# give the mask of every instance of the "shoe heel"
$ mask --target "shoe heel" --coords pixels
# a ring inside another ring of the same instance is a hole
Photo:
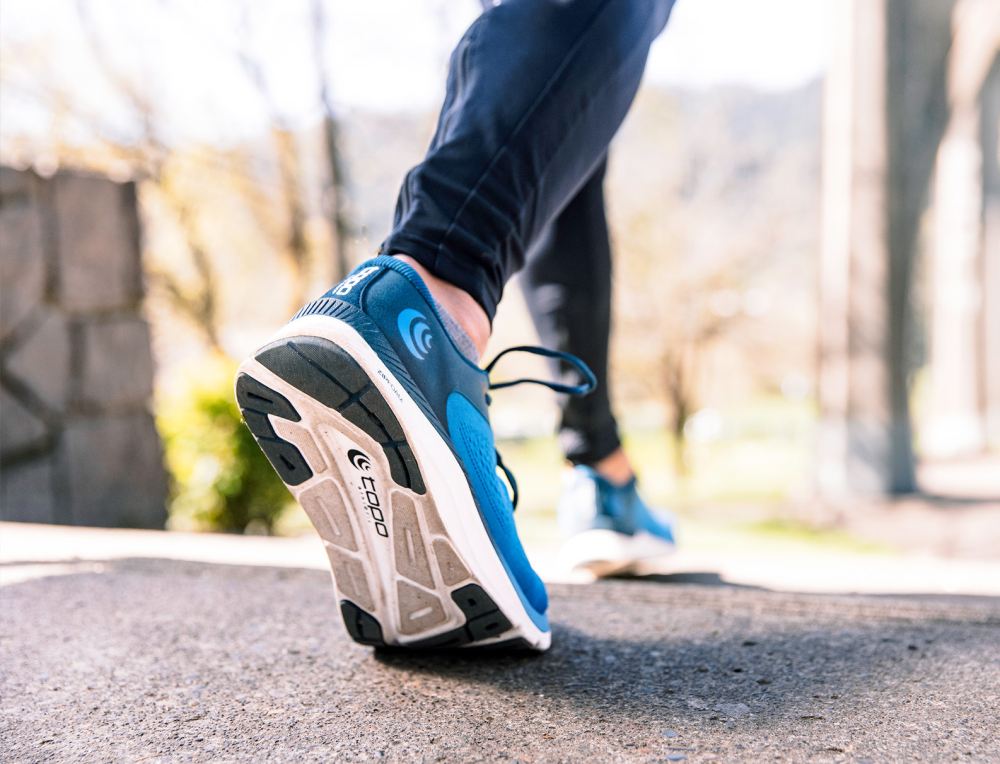
[[[285,337],[265,346],[242,366],[236,380],[236,398],[247,424],[282,480],[288,485],[322,538],[330,564],[346,631],[358,643],[375,647],[448,648],[483,642],[494,646],[508,642],[520,647],[535,647],[523,639],[462,557],[441,520],[419,464],[397,414],[369,373],[340,345],[329,339],[306,335]]]

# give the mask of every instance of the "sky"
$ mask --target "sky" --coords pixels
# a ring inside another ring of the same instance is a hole
[[[130,118],[94,58],[88,36],[81,31],[79,8],[85,8],[108,64],[161,107],[176,138],[238,138],[258,130],[263,121],[260,95],[249,83],[238,54],[242,50],[260,62],[276,109],[293,125],[313,121],[319,113],[311,31],[311,2],[299,0],[5,0],[0,5],[0,53],[4,87],[0,94],[0,134],[47,129],[52,119],[49,92],[54,88],[70,93],[83,112],[97,116],[127,134]],[[822,74],[827,60],[830,0],[678,0],[667,30],[653,46],[646,81],[694,89],[734,83],[771,91],[796,87]],[[338,108],[394,111],[434,109],[442,96],[446,55],[480,10],[476,0],[326,0],[324,52]]]
[[[648,80],[687,87],[708,87],[722,83],[743,84],[767,90],[791,89],[820,75],[825,68],[828,47],[826,35],[829,5],[839,0],[678,0],[665,33],[654,44],[647,70]],[[340,51],[340,71],[349,71],[351,61],[366,61],[358,76],[343,77],[337,89],[347,101],[377,108],[386,102],[426,102],[439,98],[441,61],[479,11],[477,0],[451,0],[449,13],[435,14],[427,9],[436,4],[414,0],[370,0],[344,6],[342,32],[335,47]],[[383,55],[371,56],[372,40],[379,40]]]
[[[706,87],[719,84],[741,84],[772,91],[794,88],[821,75],[825,69],[829,52],[829,33],[832,4],[843,0],[678,0],[667,28],[653,46],[646,75],[654,81],[689,87]]]

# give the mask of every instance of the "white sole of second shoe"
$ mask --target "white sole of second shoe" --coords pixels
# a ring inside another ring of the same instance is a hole
[[[610,576],[629,572],[636,564],[671,556],[676,550],[675,545],[646,532],[639,532],[631,536],[604,529],[595,529],[578,533],[566,540],[560,550],[560,566],[567,570],[584,570],[596,577]]]

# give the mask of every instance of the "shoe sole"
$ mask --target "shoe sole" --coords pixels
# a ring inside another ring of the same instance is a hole
[[[352,639],[364,645],[411,648],[504,647],[546,650],[551,634],[538,628],[525,609],[483,525],[462,467],[444,439],[370,346],[349,324],[331,317],[309,316],[294,320],[273,340],[240,366],[236,383],[237,400],[247,425],[275,469],[310,518],[325,546],[345,626]]]
[[[598,578],[627,573],[639,564],[672,556],[676,550],[676,545],[646,532],[641,532],[631,536],[604,529],[594,529],[577,533],[564,543],[559,554],[560,568],[584,571]]]

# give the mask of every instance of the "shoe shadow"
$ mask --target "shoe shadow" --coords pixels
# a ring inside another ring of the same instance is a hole
[[[730,586],[712,574],[689,574],[702,582],[665,586],[633,581],[551,586],[554,647],[546,654],[472,651],[429,652],[371,651],[349,642],[325,572],[143,559],[114,560],[67,575],[36,578],[4,587],[6,650],[17,659],[19,676],[32,676],[44,664],[58,686],[85,687],[69,655],[84,656],[102,671],[113,664],[140,685],[149,674],[170,686],[224,687],[249,681],[255,693],[279,687],[296,715],[329,705],[340,694],[357,713],[403,694],[416,699],[407,713],[431,714],[435,702],[509,708],[520,718],[564,719],[606,734],[644,724],[642,735],[658,735],[664,725],[750,723],[775,730],[821,719],[852,721],[859,715],[895,721],[900,709],[925,697],[951,698],[960,676],[963,698],[986,698],[995,693],[997,632],[1000,627],[1000,599],[914,601],[897,598],[795,595]],[[943,705],[947,724],[970,711],[955,703]],[[150,711],[148,731],[161,728],[160,717]]]
[[[769,591],[764,587],[732,582],[725,579],[718,573],[713,571],[685,571],[666,574],[655,573],[651,574],[621,573],[606,577],[609,581],[627,581],[653,583],[674,585],[681,584],[697,584],[695,585],[762,591]]]
[[[795,723],[836,713],[847,714],[867,697],[886,703],[893,690],[918,679],[929,669],[947,671],[949,662],[961,663],[973,655],[987,656],[996,628],[963,633],[964,624],[894,615],[893,608],[874,600],[857,612],[845,598],[778,595],[763,590],[743,592],[741,586],[719,598],[702,581],[722,581],[714,574],[676,574],[669,581],[696,579],[674,603],[649,594],[648,587],[624,583],[560,587],[554,600],[553,646],[548,653],[458,651],[427,653],[379,651],[374,657],[385,669],[425,674],[488,687],[491,693],[544,696],[551,714],[560,708],[624,720],[654,723],[669,718],[729,721],[750,713]],[[997,603],[993,600],[987,621],[994,627],[1000,624]],[[591,596],[604,585],[614,588],[609,597]],[[707,584],[729,590],[725,582]]]

